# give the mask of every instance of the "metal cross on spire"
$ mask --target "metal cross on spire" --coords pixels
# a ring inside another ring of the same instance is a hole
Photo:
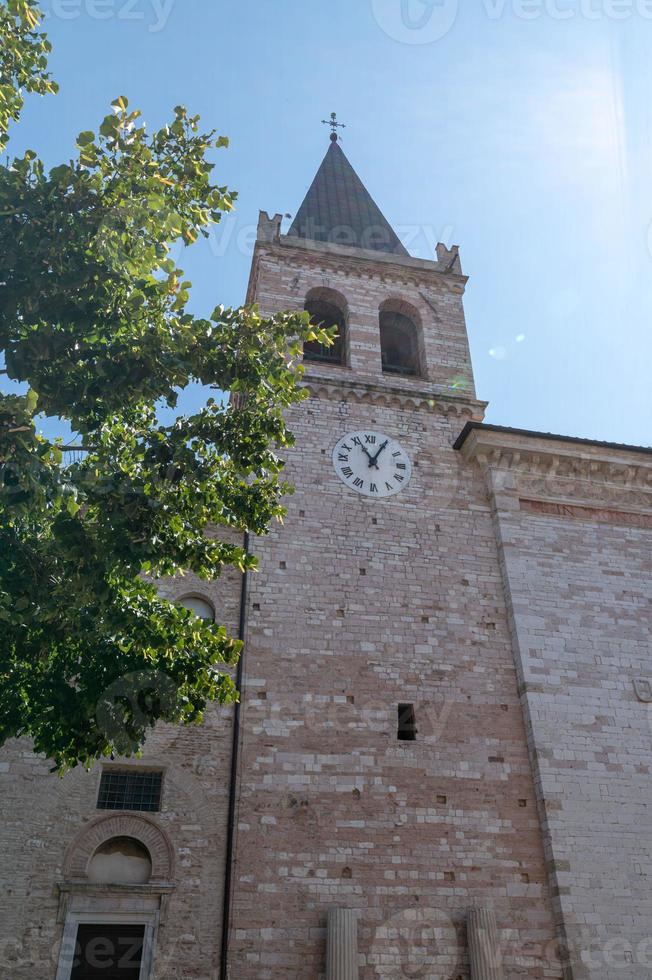
[[[322,120],[322,123],[330,126],[332,131],[330,138],[332,142],[338,142],[338,134],[337,130],[340,128],[346,128],[346,124],[343,124],[337,121],[337,115],[334,111],[331,115],[330,120]]]

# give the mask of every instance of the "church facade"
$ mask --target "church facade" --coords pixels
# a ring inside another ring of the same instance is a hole
[[[295,487],[286,524],[248,544],[260,558],[260,572],[242,581],[234,572],[216,584],[165,582],[165,593],[240,633],[246,648],[240,665],[241,703],[237,709],[212,708],[201,728],[157,727],[138,760],[118,760],[58,779],[26,743],[14,742],[1,753],[3,860],[0,960],[6,980],[208,980],[425,978],[471,980],[642,978],[652,970],[652,451],[487,425],[475,392],[463,307],[465,283],[458,250],[440,245],[432,262],[409,256],[365,189],[335,137],[288,234],[281,233],[281,217],[261,213],[247,299],[267,313],[302,307],[340,332],[333,349],[307,345],[305,383],[311,396],[290,414],[297,445],[288,453],[287,478]]]

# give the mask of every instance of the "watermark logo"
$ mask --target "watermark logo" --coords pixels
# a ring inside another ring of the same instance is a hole
[[[44,6],[44,12],[46,17],[69,21],[74,21],[84,16],[97,21],[116,20],[145,24],[149,33],[160,33],[167,25],[175,0],[49,0]]]
[[[460,957],[459,941],[456,929],[450,917],[442,910],[430,908],[412,908],[400,912],[378,927],[375,934],[370,956],[370,962],[374,969],[374,975],[413,978],[423,978],[429,980],[449,980],[454,976]],[[387,969],[391,962],[391,973]]]
[[[389,37],[401,43],[416,45],[425,45],[433,43],[444,37],[455,24],[459,7],[459,0],[372,0],[372,9],[376,22]]]
[[[313,732],[334,732],[340,734],[350,732],[370,732],[384,734],[396,731],[398,722],[395,705],[388,709],[387,700],[366,699],[360,703],[343,697],[333,700],[325,696],[317,697],[310,695],[305,701],[303,723],[306,729]],[[437,703],[427,701],[415,702],[413,706],[418,741],[430,746],[446,738],[449,723],[458,703],[450,697]],[[271,706],[270,718],[265,725],[265,731],[269,734],[286,733],[281,704]]]
[[[604,20],[619,21],[630,19],[636,16],[646,20],[652,19],[652,0],[483,0],[484,9],[488,18],[495,21],[500,19],[506,14],[510,14],[522,21],[536,21],[545,17],[557,21],[566,21],[578,19],[589,21],[600,21]]]
[[[304,237],[334,245],[374,250],[389,244],[387,227],[370,226],[360,235],[360,230],[344,223],[333,228],[313,221],[304,227]],[[257,239],[258,225],[251,223],[240,224],[237,214],[230,214],[210,228],[208,240],[212,256],[220,258],[236,249],[238,254],[251,258]],[[432,225],[421,223],[395,224],[393,229],[404,248],[416,257],[422,257],[436,261],[437,247],[441,242],[450,249],[454,238],[454,225],[445,224],[438,228]],[[108,232],[113,232],[113,225],[108,222]]]
[[[98,726],[112,743],[119,754],[130,754],[141,740],[153,717],[159,717],[171,714],[177,701],[177,689],[173,680],[161,671],[151,670],[140,670],[125,675],[115,680],[105,691],[97,704],[96,715]]]
[[[604,21],[625,21],[636,17],[648,21],[652,20],[652,0],[482,0],[480,10],[489,21],[497,22],[509,16],[522,21],[539,21],[545,18],[550,20],[564,22],[581,19],[589,22]],[[431,44],[445,37],[455,24],[459,10],[459,0],[371,0],[373,13],[376,21],[385,34],[402,44],[423,45]]]

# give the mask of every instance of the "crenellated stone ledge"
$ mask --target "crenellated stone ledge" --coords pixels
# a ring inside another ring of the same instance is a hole
[[[487,403],[444,391],[438,386],[433,385],[426,389],[416,387],[412,389],[384,381],[376,382],[343,377],[329,378],[319,375],[311,374],[305,376],[302,385],[308,389],[312,397],[333,400],[382,405],[393,408],[411,408],[437,412],[446,415],[455,416],[461,419],[476,420],[483,418]]]

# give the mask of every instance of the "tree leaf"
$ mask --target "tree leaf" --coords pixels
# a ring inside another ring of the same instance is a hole
[[[26,395],[26,405],[28,414],[33,415],[36,409],[38,402],[39,397],[37,392],[30,388]]]
[[[217,143],[214,133],[201,131],[199,118],[177,106],[168,125],[148,135],[122,95],[96,133],[84,130],[78,138],[78,157],[47,171],[34,151],[0,168],[2,285],[0,345],[10,377],[27,388],[27,395],[0,394],[0,609],[3,667],[0,673],[0,742],[24,734],[60,768],[89,764],[114,752],[137,752],[155,722],[196,723],[210,702],[229,703],[238,697],[229,673],[242,645],[221,626],[197,620],[160,596],[153,582],[190,572],[199,580],[214,581],[224,569],[251,570],[256,561],[240,546],[244,530],[263,536],[284,514],[283,452],[294,441],[286,422],[287,410],[307,397],[297,360],[308,335],[327,343],[329,334],[311,327],[307,315],[286,313],[265,317],[255,308],[216,308],[210,317],[190,312],[191,284],[170,256],[178,238],[190,245],[234,205],[235,194],[213,179],[214,165],[207,157]],[[10,123],[19,119],[24,92],[54,90],[45,71],[46,41],[0,5],[0,146]],[[141,721],[117,729],[101,705],[116,705],[115,693],[150,683],[154,672],[159,696],[146,696]],[[164,424],[158,418],[161,403],[174,408],[179,392],[201,384],[218,396]],[[66,420],[77,435],[67,449],[37,433],[33,419],[35,411]]]

